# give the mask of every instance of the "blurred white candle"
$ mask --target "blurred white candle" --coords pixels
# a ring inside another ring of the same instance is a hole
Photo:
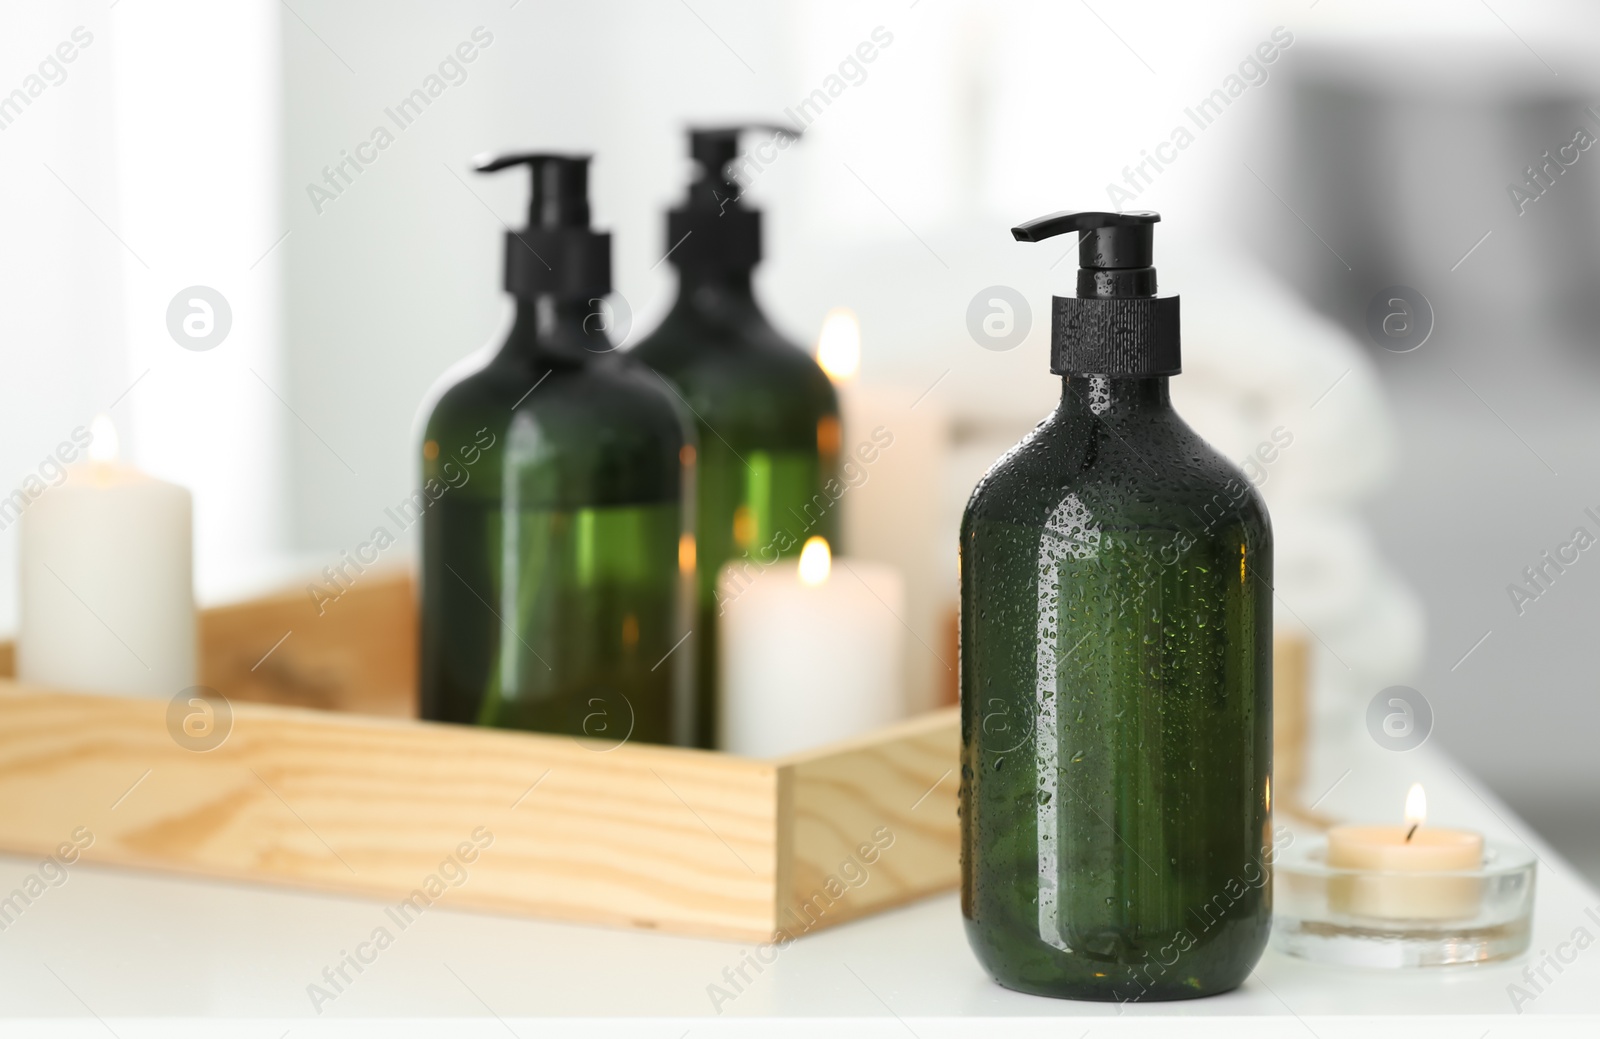
[[[813,536],[798,557],[760,570],[730,563],[719,576],[721,615],[721,749],[757,758],[778,756],[873,730],[901,717],[902,664],[904,592],[900,577],[892,568],[863,560],[831,559],[826,540]]]
[[[88,463],[68,467],[66,480],[37,497],[22,515],[19,536],[20,620],[17,644],[18,679],[29,683],[79,691],[169,697],[196,683],[196,623],[192,586],[191,497],[187,489],[155,479],[117,461],[116,432],[108,417],[102,416],[93,423]]]
[[[818,339],[817,360],[833,381],[840,400],[843,435],[840,481],[848,488],[842,498],[842,551],[852,558],[887,563],[904,575],[908,604],[904,619],[916,636],[905,640],[905,685],[902,710],[909,715],[936,706],[939,688],[952,681],[954,662],[946,646],[945,618],[955,604],[956,545],[939,537],[939,523],[949,430],[947,413],[931,393],[906,387],[862,385],[858,378],[862,353],[860,325],[852,311],[839,308],[828,313]]]

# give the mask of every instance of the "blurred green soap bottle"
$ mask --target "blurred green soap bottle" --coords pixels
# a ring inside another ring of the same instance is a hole
[[[740,132],[753,126],[690,131],[690,151],[699,169],[685,203],[668,214],[667,258],[680,272],[679,296],[661,325],[631,353],[670,380],[698,424],[697,613],[692,641],[697,643],[695,743],[713,748],[717,734],[718,662],[716,581],[724,563],[748,557],[754,570],[799,552],[807,537],[821,535],[837,548],[838,514],[823,488],[836,470],[841,439],[838,402],[832,383],[806,351],[782,338],[755,303],[750,276],[761,257],[760,213],[743,205],[735,165]],[[793,144],[796,134],[767,127],[774,133],[773,155]]]
[[[1064,377],[1060,407],[991,469],[970,497],[961,531],[962,909],[971,946],[1000,984],[1029,993],[1090,1000],[1138,1001],[1199,997],[1238,987],[1260,957],[1270,929],[1272,537],[1266,508],[1246,477],[1197,436],[1171,407],[1167,379],[1180,371],[1177,296],[1157,298],[1152,253],[1154,213],[1059,213],[1014,229],[1027,242],[1074,230],[1081,235],[1077,298],[1055,298],[1051,371]]]
[[[693,639],[687,640],[694,553],[692,522],[695,451],[691,419],[671,391],[651,372],[611,352],[600,299],[610,291],[610,235],[591,230],[587,188],[588,157],[509,155],[478,167],[483,172],[527,164],[534,180],[528,228],[507,234],[505,284],[517,304],[508,340],[484,367],[446,389],[427,422],[422,463],[425,478],[444,488],[423,514],[421,708],[423,718],[591,737],[606,742],[689,743],[692,725]]]

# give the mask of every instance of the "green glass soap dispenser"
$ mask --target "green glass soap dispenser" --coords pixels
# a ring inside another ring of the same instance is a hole
[[[1151,238],[1158,214],[1066,212],[1015,227],[1016,239],[1033,242],[1075,230],[1081,237],[1077,296],[1053,299],[1051,371],[1063,379],[1059,407],[989,470],[970,498],[961,529],[962,909],[970,942],[983,965],[1005,986],[1036,994],[1092,1000],[1138,1001],[1197,997],[1233,989],[1247,977],[1263,950],[1270,928],[1272,539],[1266,507],[1244,475],[1198,437],[1170,406],[1168,379],[1180,371],[1177,296],[1157,297]]]
[[[610,235],[590,229],[586,157],[533,154],[501,157],[477,167],[482,173],[525,164],[533,180],[529,227],[505,235],[505,288],[515,299],[515,318],[505,343],[484,367],[445,390],[427,421],[422,461],[428,504],[423,518],[420,700],[423,718],[592,737],[605,742],[687,743],[689,736],[693,647],[686,642],[693,564],[692,511],[694,451],[692,420],[654,374],[612,352],[598,305],[610,289]]]
[[[752,573],[799,552],[808,536],[821,535],[837,547],[838,509],[824,488],[836,469],[841,437],[838,403],[832,383],[807,352],[786,340],[765,317],[752,291],[752,271],[761,258],[761,213],[741,203],[742,190],[733,171],[740,132],[754,126],[691,130],[689,148],[699,170],[684,204],[668,213],[666,257],[679,273],[678,297],[660,326],[631,353],[671,381],[697,419],[699,442],[697,544],[698,548],[697,616],[692,641],[698,643],[696,742],[712,748],[717,730],[717,575],[724,564],[735,558],[748,559]],[[788,148],[797,135],[767,126],[777,136],[774,148]]]

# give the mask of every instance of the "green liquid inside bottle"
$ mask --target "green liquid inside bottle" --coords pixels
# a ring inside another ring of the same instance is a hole
[[[807,537],[821,535],[837,546],[838,504],[824,489],[836,468],[840,434],[837,399],[830,381],[808,354],[783,339],[762,316],[751,293],[749,270],[684,277],[677,303],[658,329],[632,353],[671,381],[697,419],[698,435],[697,601],[696,744],[708,748],[715,746],[718,721],[718,573],[730,560],[755,572],[783,558],[797,555]]]
[[[674,668],[652,668],[680,636],[678,576],[653,562],[677,554],[682,512],[676,503],[570,510],[515,510],[492,506],[443,507],[440,517],[445,542],[490,549],[451,567],[468,593],[479,589],[502,622],[476,720],[484,725],[547,732],[564,732],[617,741],[671,742]]]
[[[431,503],[424,517],[422,707],[426,718],[582,736],[609,742],[688,743],[690,734],[694,648],[685,644],[690,596],[692,445],[685,413],[654,374],[605,351],[610,345],[584,325],[586,305],[529,301],[501,352],[486,368],[455,385],[441,399],[428,422],[423,471],[446,480],[448,459],[467,477]],[[451,456],[458,444],[475,441],[488,445],[470,466]]]
[[[1066,379],[1060,408],[988,473],[971,498],[963,524],[961,562],[963,908],[969,938],[980,959],[1002,984],[1027,992],[1072,998],[1131,1001],[1196,997],[1237,987],[1260,957],[1270,926],[1271,583],[1272,537],[1265,509],[1247,479],[1194,434],[1170,408],[1166,378],[1089,377]]]

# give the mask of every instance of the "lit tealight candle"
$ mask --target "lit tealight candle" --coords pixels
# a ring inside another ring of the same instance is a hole
[[[19,543],[20,622],[17,643],[17,671],[22,681],[78,691],[171,697],[196,683],[196,621],[192,587],[191,496],[186,489],[153,478],[118,460],[117,436],[110,419],[102,415],[92,424],[88,462],[69,467],[62,483],[41,493],[22,515]]]
[[[943,458],[948,444],[948,418],[936,394],[908,387],[861,384],[859,377],[862,354],[861,326],[854,312],[839,307],[827,314],[817,340],[817,361],[833,382],[840,401],[843,432],[840,467],[843,551],[853,558],[876,561],[895,567],[905,579],[907,596],[906,623],[918,637],[904,641],[906,655],[904,709],[908,714],[930,709],[939,701],[939,689],[951,681],[954,662],[943,648],[945,619],[954,606],[954,538],[941,534],[939,502],[944,498]]]
[[[1332,908],[1352,915],[1388,919],[1440,920],[1469,918],[1477,912],[1481,899],[1481,887],[1477,876],[1451,876],[1447,874],[1480,869],[1483,857],[1483,836],[1469,831],[1426,827],[1426,797],[1422,786],[1414,783],[1407,794],[1404,826],[1340,826],[1329,830],[1327,860],[1329,867],[1353,872],[1334,878],[1330,890]]]
[[[826,540],[816,536],[807,541],[799,557],[761,569],[735,561],[721,570],[718,593],[721,611],[722,750],[756,757],[778,756],[869,731],[900,718],[903,588],[899,575],[890,567],[857,560],[833,560]]]

